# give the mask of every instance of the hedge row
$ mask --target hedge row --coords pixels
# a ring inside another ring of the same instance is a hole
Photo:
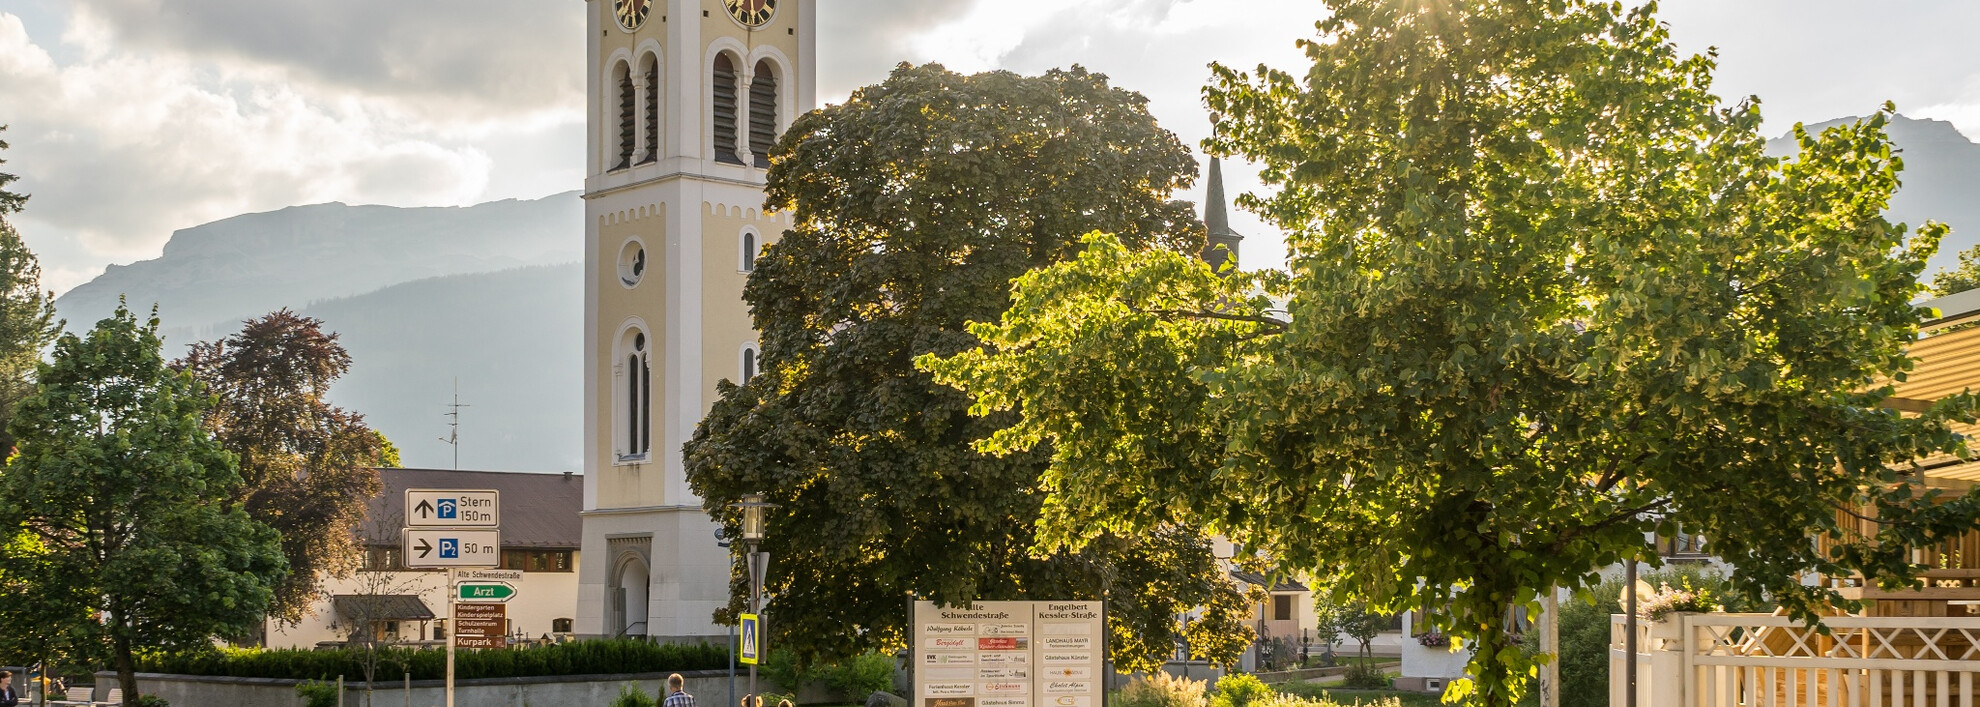
[[[727,647],[719,644],[660,644],[624,639],[616,640],[586,640],[546,646],[456,652],[456,676],[461,679],[638,673],[725,669],[728,664]],[[139,663],[141,672],[218,676],[295,679],[363,679],[364,650],[345,648],[325,650],[280,649],[276,650],[223,648],[190,654],[145,656]],[[445,657],[444,650],[380,647],[376,677],[382,681],[399,681],[409,671],[413,680],[444,679]]]

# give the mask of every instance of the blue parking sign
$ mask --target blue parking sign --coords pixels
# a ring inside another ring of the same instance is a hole
[[[440,558],[459,558],[460,547],[459,546],[459,540],[454,538],[442,538],[439,543],[438,550]]]

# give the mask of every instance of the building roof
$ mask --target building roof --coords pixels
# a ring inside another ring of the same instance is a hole
[[[511,548],[579,549],[581,542],[582,475],[566,473],[536,473],[386,468],[379,470],[382,494],[370,502],[360,533],[369,545],[399,546],[405,518],[404,497],[407,488],[494,490],[500,492],[501,545]]]
[[[346,619],[374,621],[407,620],[425,621],[436,618],[435,614],[418,596],[408,595],[335,595],[333,599],[333,607],[337,615]]]
[[[1259,574],[1242,570],[1231,570],[1230,574],[1234,578],[1247,584],[1262,587],[1267,585],[1267,578]],[[1281,581],[1270,586],[1269,592],[1303,592],[1310,591],[1308,587],[1296,581]]]

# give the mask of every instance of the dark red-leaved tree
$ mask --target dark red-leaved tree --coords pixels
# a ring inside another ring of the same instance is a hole
[[[270,615],[292,623],[300,620],[325,576],[341,576],[355,568],[360,557],[356,536],[368,499],[380,492],[376,466],[397,466],[397,453],[383,436],[369,428],[361,415],[330,405],[324,397],[331,384],[348,370],[352,360],[333,332],[325,333],[321,320],[282,310],[246,322],[240,332],[218,341],[195,344],[177,366],[193,372],[220,399],[208,416],[208,425],[225,448],[237,456],[244,483],[237,493],[252,517],[278,530],[292,572],[277,591]]]

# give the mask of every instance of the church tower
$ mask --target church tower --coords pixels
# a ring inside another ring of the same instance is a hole
[[[714,400],[718,380],[744,381],[756,372],[757,339],[740,293],[758,252],[790,226],[789,215],[762,212],[766,153],[794,117],[814,108],[815,0],[586,0],[589,71],[585,230],[586,246],[583,542],[575,632],[586,635],[680,638],[726,636],[710,616],[728,601],[729,554],[717,544],[717,527],[686,484],[681,449]]]
[[[1207,243],[1201,257],[1215,269],[1220,269],[1227,260],[1236,262],[1243,237],[1230,227],[1219,157],[1212,156],[1208,165],[1206,194],[1204,202],[1204,220],[1208,233]]]

